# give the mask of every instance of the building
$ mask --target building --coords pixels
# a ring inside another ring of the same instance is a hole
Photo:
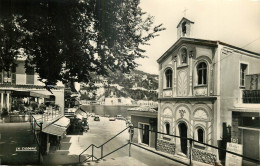
[[[260,159],[259,146],[259,122],[260,103],[258,75],[250,75],[260,73],[260,54],[256,53],[218,41],[206,40],[191,38],[193,22],[186,18],[182,18],[177,27],[177,33],[178,39],[157,61],[159,65],[159,90],[158,131],[166,133],[195,139],[201,142],[216,146],[220,146],[223,142],[223,138],[227,137],[228,127],[222,126],[232,126],[232,139],[243,145],[243,154],[246,156]],[[161,133],[158,137],[158,149],[169,153],[185,155],[189,155],[189,146],[187,140],[170,137]],[[209,163],[213,163],[218,159],[218,155],[217,151],[201,144],[194,144],[192,151],[194,160],[203,161]],[[164,149],[166,144],[172,150]],[[243,118],[243,124],[237,122]],[[254,149],[254,155],[249,152]],[[251,142],[246,142],[249,138]],[[245,86],[248,84],[252,86]]]
[[[128,97],[129,98],[121,97],[117,98],[119,97],[106,97],[104,101],[104,105],[132,105],[134,102],[134,100]]]
[[[1,92],[0,99],[0,113],[4,109],[8,111],[8,112],[13,111],[17,109],[16,107],[17,103],[27,104],[32,101],[36,102],[40,104],[41,103],[54,102],[60,106],[60,110],[63,115],[64,109],[64,88],[63,84],[59,83],[50,91],[46,90],[46,88],[44,84],[38,80],[39,78],[38,74],[32,69],[26,71],[25,66],[24,68],[25,62],[25,58],[19,58],[16,62],[17,66],[12,68],[9,72],[3,71],[0,72],[0,94]]]
[[[156,134],[157,128],[157,123],[158,107],[144,106],[140,106],[142,107],[136,107],[128,109],[128,111],[131,116],[131,121],[134,127],[138,127],[136,128],[134,128],[133,142],[136,143],[154,148],[156,148],[156,146],[157,140],[156,142],[157,136],[157,132]]]

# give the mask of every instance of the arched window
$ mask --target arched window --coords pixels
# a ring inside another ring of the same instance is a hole
[[[167,69],[165,73],[166,81],[166,88],[171,88],[172,86],[172,70],[171,69]]]
[[[185,48],[184,47],[181,51],[181,64],[186,64],[187,62],[187,49]]]
[[[182,25],[182,29],[183,37],[186,33],[186,22],[183,22]]]
[[[170,134],[170,125],[167,121],[167,123],[165,123],[165,130],[166,134]]]
[[[200,62],[202,63],[199,63],[197,67],[198,81],[198,85],[203,85],[207,84],[207,66],[205,62]]]
[[[203,143],[204,141],[204,132],[202,128],[199,128],[197,129],[198,141]]]

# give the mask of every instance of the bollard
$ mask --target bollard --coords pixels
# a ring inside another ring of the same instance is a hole
[[[93,162],[94,150],[94,146],[92,144],[92,160]]]
[[[101,147],[101,159],[103,159],[103,144]]]

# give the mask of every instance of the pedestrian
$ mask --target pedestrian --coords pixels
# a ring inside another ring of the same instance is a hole
[[[132,123],[130,123],[129,126],[129,130],[128,131],[130,135],[130,142],[132,142],[134,133],[134,127]]]

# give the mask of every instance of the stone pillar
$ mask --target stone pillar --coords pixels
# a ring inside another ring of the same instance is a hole
[[[173,96],[177,96],[177,57],[174,57],[174,74],[173,89]]]
[[[188,68],[190,68],[189,81],[190,85],[189,83],[189,96],[192,96],[193,87],[192,89],[193,82],[192,75],[193,67],[192,63],[193,53],[191,50],[189,54],[190,67]]]
[[[10,100],[10,95],[11,94],[7,93],[7,101],[6,99],[7,112],[11,111],[10,110],[10,107],[9,109],[10,106],[10,102],[9,104]]]
[[[3,104],[4,93],[1,93],[1,109],[0,107],[2,113],[3,106],[4,102]]]

